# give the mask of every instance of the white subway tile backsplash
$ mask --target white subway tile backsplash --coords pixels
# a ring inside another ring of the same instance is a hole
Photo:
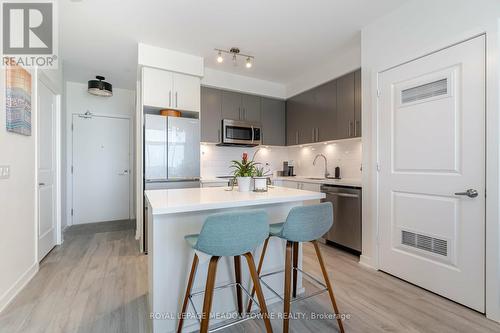
[[[322,153],[327,157],[328,165],[328,170],[332,176],[337,165],[341,168],[341,178],[352,178],[361,179],[361,173],[362,149],[361,139],[350,139],[327,144],[319,143],[300,147],[296,146],[290,147],[275,147],[271,146],[267,148],[261,147],[255,159],[268,169],[274,174],[277,170],[282,170],[283,161],[293,160],[296,174],[301,176],[320,177],[324,175],[324,163],[322,159],[317,161],[316,166],[312,165],[315,155]],[[201,144],[201,176],[207,178],[231,174],[232,170],[230,167],[231,160],[240,160],[243,153],[247,151],[250,159],[258,148],[222,147],[210,144]]]

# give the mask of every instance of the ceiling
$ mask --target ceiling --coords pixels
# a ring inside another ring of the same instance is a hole
[[[402,4],[406,0],[255,0],[251,1],[205,0],[65,0],[60,3],[60,48],[67,80],[84,82],[98,74],[104,75],[116,87],[135,89],[138,42],[176,50],[204,57],[205,66],[229,72],[285,84],[318,65],[329,61],[347,45],[355,41],[359,42],[359,32],[362,27]],[[223,64],[216,63],[214,48],[228,49],[234,46],[239,47],[241,52],[255,56],[254,66],[250,70],[245,69],[243,57],[238,66],[234,66],[227,55]]]

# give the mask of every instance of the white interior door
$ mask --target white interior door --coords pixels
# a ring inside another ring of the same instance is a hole
[[[380,98],[379,103],[379,209],[380,269],[481,312],[485,310],[485,80],[485,37],[481,36],[384,72],[379,77]],[[469,189],[470,196],[462,195]]]
[[[129,119],[125,118],[98,116],[73,115],[73,224],[77,224],[129,219],[130,205],[130,128]]]
[[[56,144],[55,105],[56,97],[45,85],[39,82],[38,87],[38,110],[37,125],[38,147],[38,248],[38,256],[39,260],[44,258],[56,244],[57,239],[56,234],[57,230],[56,203],[57,184],[56,179]]]

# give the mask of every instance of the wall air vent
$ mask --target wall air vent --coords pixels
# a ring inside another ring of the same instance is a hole
[[[447,240],[440,239],[404,230],[402,230],[402,244],[423,250],[434,253],[444,256],[448,256],[448,244]]]
[[[448,92],[448,79],[444,78],[439,80],[428,83],[410,88],[401,91],[401,102],[402,104],[414,102],[438,96],[442,95],[446,95]]]

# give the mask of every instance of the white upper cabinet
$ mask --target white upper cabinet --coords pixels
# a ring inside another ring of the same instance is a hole
[[[173,73],[166,71],[144,67],[143,70],[143,76],[142,80],[143,86],[143,101],[144,105],[155,107],[161,107],[168,108],[172,107],[173,101]]]
[[[172,108],[182,110],[193,111],[200,112],[201,95],[200,78],[194,76],[176,73],[173,73],[173,81],[174,95],[172,101]]]
[[[171,72],[152,68],[144,67],[142,80],[143,94],[143,104],[149,106],[154,107],[175,109],[185,111],[191,111],[200,112],[200,79],[194,76]]]

